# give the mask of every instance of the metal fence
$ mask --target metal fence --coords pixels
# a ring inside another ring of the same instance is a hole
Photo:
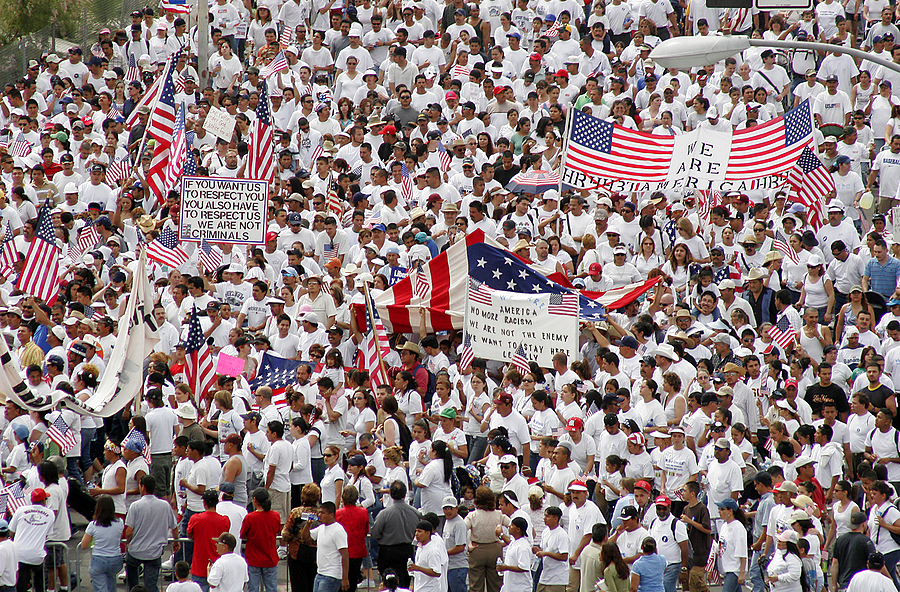
[[[73,17],[64,25],[54,22],[11,43],[0,48],[0,83],[9,83],[24,75],[29,61],[38,59],[43,55],[50,52],[58,52],[63,58],[70,47],[79,46],[84,48],[85,60],[90,56],[89,49],[97,40],[97,32],[105,26],[113,30],[129,26],[131,22],[130,14],[147,6],[156,6],[156,2],[148,2],[144,0],[89,0],[83,3],[81,13],[77,19]]]

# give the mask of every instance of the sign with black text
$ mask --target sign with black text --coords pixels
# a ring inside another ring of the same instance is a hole
[[[267,224],[268,182],[261,180],[238,179],[186,176],[182,181],[180,228],[180,240],[191,242],[200,242],[204,240],[211,242],[243,244],[264,244]]]

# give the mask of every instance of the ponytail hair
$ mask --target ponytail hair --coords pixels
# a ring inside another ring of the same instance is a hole
[[[434,441],[432,444],[432,449],[436,454],[438,458],[443,460],[444,468],[444,481],[449,483],[451,478],[453,465],[452,457],[445,441]]]

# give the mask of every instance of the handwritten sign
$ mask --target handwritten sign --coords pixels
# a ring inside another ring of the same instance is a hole
[[[204,129],[209,133],[217,137],[229,142],[231,141],[236,121],[235,118],[226,111],[215,107],[211,107],[204,121]]]
[[[265,240],[268,198],[268,186],[267,181],[202,177],[184,177],[182,183],[182,206],[180,222],[180,234],[182,241],[199,242],[204,239],[211,242],[243,244],[264,244]]]
[[[236,377],[242,373],[245,365],[245,360],[223,353],[219,353],[216,369],[216,373],[220,375]]]

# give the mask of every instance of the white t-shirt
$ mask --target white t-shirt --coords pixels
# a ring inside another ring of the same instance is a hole
[[[343,526],[337,522],[327,525],[321,525],[309,531],[310,537],[317,542],[317,573],[326,576],[341,580],[343,572],[340,550],[348,548],[347,534]]]
[[[294,452],[291,444],[284,440],[280,439],[273,443],[271,447],[266,454],[264,464],[266,473],[271,465],[275,468],[271,489],[281,492],[287,492],[291,491],[289,474],[292,467]]]
[[[880,458],[894,458],[900,456],[900,448],[898,448],[898,435],[897,430],[893,428],[889,428],[888,432],[882,432],[877,429],[872,430],[866,438],[866,448],[871,447],[874,455]],[[900,480],[900,463],[892,462],[886,464],[888,475],[888,481],[895,481]]]

